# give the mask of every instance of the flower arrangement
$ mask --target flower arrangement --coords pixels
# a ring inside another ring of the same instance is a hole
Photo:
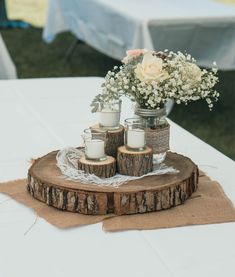
[[[178,104],[183,103],[187,105],[189,102],[205,99],[211,111],[214,102],[218,101],[219,93],[213,88],[218,81],[216,63],[211,70],[201,69],[196,65],[196,61],[189,54],[177,53],[170,51],[159,52],[149,51],[145,49],[136,49],[127,51],[127,56],[124,58],[120,67],[116,66],[112,70],[108,72],[102,85],[102,93],[97,95],[94,99],[91,105],[93,107],[92,112],[97,111],[100,102],[107,102],[117,100],[122,96],[126,96],[137,103],[140,108],[149,109],[161,109],[167,101],[171,99]]]

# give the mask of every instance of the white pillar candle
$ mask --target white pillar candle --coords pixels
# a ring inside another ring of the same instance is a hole
[[[143,148],[145,145],[145,134],[144,130],[140,129],[132,129],[127,131],[127,146],[131,148]]]
[[[91,159],[99,159],[104,157],[105,155],[104,146],[105,148],[104,142],[103,140],[95,139],[91,140],[88,140],[85,142],[86,146],[86,156]]]
[[[100,124],[105,127],[115,127],[119,125],[120,117],[120,112],[118,110],[114,110],[106,108],[107,109],[103,109],[100,113]]]

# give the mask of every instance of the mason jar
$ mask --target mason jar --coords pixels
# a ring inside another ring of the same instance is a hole
[[[153,149],[154,159],[154,163],[157,164],[163,163],[166,157],[166,154],[169,149],[169,131],[170,127],[169,124],[166,119],[166,110],[164,106],[164,108],[156,109],[144,109],[137,106],[136,106],[135,110],[135,114],[139,116],[143,121],[144,127],[145,125],[146,142],[147,146],[151,147]]]

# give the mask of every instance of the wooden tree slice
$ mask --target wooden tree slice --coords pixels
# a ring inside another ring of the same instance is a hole
[[[84,157],[81,158],[78,162],[78,168],[79,170],[83,170],[86,173],[94,174],[99,177],[102,178],[108,178],[114,176],[116,173],[116,159],[110,156],[107,156],[107,159],[103,161],[94,161],[88,160]]]
[[[117,148],[120,146],[124,145],[124,128],[121,124],[119,128],[120,129],[111,130],[107,130],[107,140],[105,150],[106,154],[110,156],[117,157]],[[93,131],[98,130],[100,128],[98,124],[90,127]]]
[[[180,172],[176,174],[170,174],[150,176],[131,181],[117,188],[113,187],[104,187],[67,180],[63,178],[61,172],[56,165],[56,156],[57,152],[55,151],[35,161],[29,170],[28,175],[28,183],[27,188],[30,194],[35,198],[49,205],[59,209],[84,214],[88,214],[93,215],[114,213],[118,215],[151,212],[163,210],[182,204],[188,199],[197,188],[198,180],[198,168],[190,159],[179,154],[168,152],[165,162],[168,166],[172,166]]]
[[[125,146],[122,146],[118,148],[117,161],[117,168],[119,173],[123,175],[136,176],[141,176],[146,174],[152,171],[153,169],[153,153],[151,148],[147,147],[146,148],[145,150],[138,152],[131,151],[127,150]]]

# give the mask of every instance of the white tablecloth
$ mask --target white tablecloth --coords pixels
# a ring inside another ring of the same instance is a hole
[[[235,69],[235,7],[226,5],[210,0],[126,0],[49,0],[49,6],[47,20],[43,36],[45,41],[50,42],[58,32],[69,30],[76,36],[100,51],[114,58],[121,59],[125,56],[126,50],[136,48],[144,48],[160,50],[168,49],[176,51],[187,51],[195,57],[198,61],[199,65],[208,67],[212,66],[213,61],[217,61],[218,65],[220,69]]]
[[[0,79],[13,79],[17,78],[16,69],[14,64],[11,58],[4,42],[0,33]]]
[[[68,230],[59,230],[39,217],[30,231],[30,226],[34,223],[36,216],[31,210],[6,196],[0,193],[0,276],[6,277],[21,276],[26,277],[59,276],[80,276],[85,277],[95,276],[114,277],[118,276],[153,277],[157,276],[166,277],[195,277],[222,276],[231,277],[235,276],[235,223],[218,224],[147,231],[133,231],[113,233],[106,233],[102,231],[100,223],[79,228],[72,228]],[[96,116],[89,113],[89,105],[92,98],[98,92],[102,78],[62,78],[60,79],[41,79],[0,81],[0,126],[1,130],[0,157],[0,182],[6,180],[25,177],[29,163],[30,158],[40,156],[54,149],[58,149],[64,146],[78,146],[81,142],[81,133],[84,128],[95,122]],[[171,150],[190,156],[205,171],[213,178],[218,180],[231,200],[235,203],[235,191],[234,187],[235,173],[235,163],[225,156],[172,122],[171,123]],[[130,103],[124,101],[122,119],[131,116]]]

